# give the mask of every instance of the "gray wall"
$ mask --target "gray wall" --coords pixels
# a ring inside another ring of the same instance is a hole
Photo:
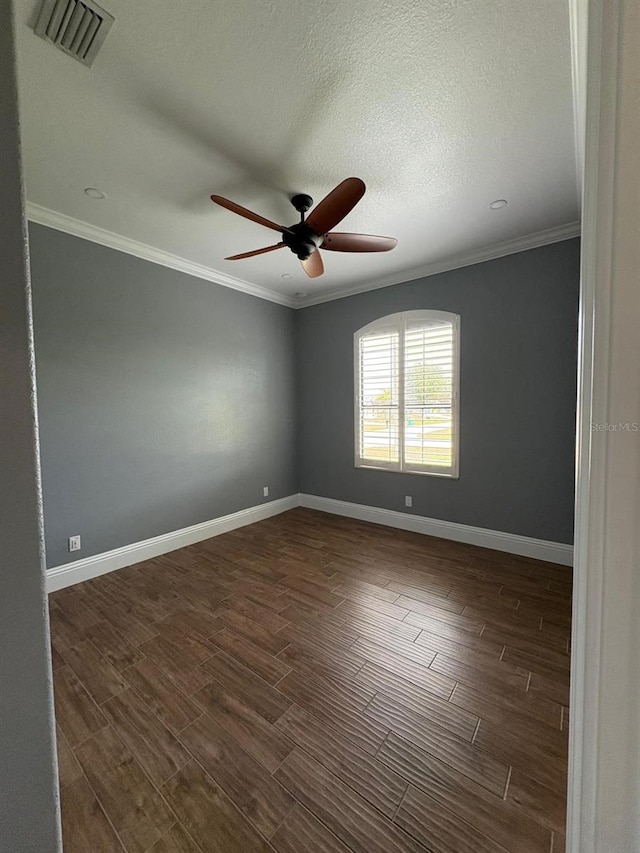
[[[54,566],[179,529],[295,492],[294,455],[294,314],[293,310],[34,224],[30,230],[47,565]],[[82,551],[68,554],[66,538],[79,533],[82,538]],[[264,485],[270,486],[270,498],[262,498]]]
[[[300,491],[311,494],[564,543],[572,543],[574,488],[574,452],[579,274],[579,240],[575,239],[414,281],[302,309],[297,313],[298,465]],[[353,377],[353,333],[376,318],[395,312],[430,308],[461,314],[460,476],[458,480],[354,468]],[[404,495],[413,495],[413,510],[404,510]]]
[[[0,254],[0,784],[0,849],[9,853],[51,853],[59,849],[56,769],[53,742],[53,706],[41,553],[42,524],[36,449],[30,305],[25,227],[24,223],[11,3],[0,3],[0,232],[2,243]]]

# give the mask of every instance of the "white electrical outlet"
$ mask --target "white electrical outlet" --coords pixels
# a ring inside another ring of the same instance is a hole
[[[412,506],[412,496],[407,495],[406,497],[405,495],[405,507],[407,507],[411,508]]]
[[[68,542],[68,548],[69,552],[72,552],[81,550],[81,536],[79,535],[69,537]]]
[[[263,487],[263,495],[264,497],[268,497],[269,495],[269,488],[270,487],[267,486]]]

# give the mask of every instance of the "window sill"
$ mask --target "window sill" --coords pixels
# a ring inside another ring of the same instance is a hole
[[[448,479],[459,479],[459,472],[456,470],[443,471],[431,470],[420,471],[416,470],[395,468],[384,466],[371,465],[359,462],[356,462],[354,466],[356,469],[380,471],[391,473],[424,476],[429,476]]]

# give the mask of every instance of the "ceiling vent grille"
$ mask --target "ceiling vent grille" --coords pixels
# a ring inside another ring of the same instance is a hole
[[[91,0],[43,0],[42,6],[35,28],[35,33],[58,47],[66,53],[87,66],[91,66],[114,20],[112,16]]]

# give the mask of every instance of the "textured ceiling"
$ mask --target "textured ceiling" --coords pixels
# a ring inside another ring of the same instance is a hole
[[[41,4],[33,0],[16,0],[19,74],[28,201],[282,294],[322,292],[368,285],[547,229],[553,229],[578,220],[573,120],[568,5],[565,0],[299,0],[100,0],[117,19],[91,70],[39,39],[30,28]],[[294,192],[309,192],[317,202],[342,179],[353,174],[366,182],[368,193],[340,228],[398,237],[399,246],[389,254],[351,255],[324,252],[325,277],[307,280],[295,257],[285,250],[247,260],[227,263],[223,256],[272,244],[274,233],[211,204],[209,194],[223,194],[285,225],[298,218],[287,198]],[[97,202],[82,194],[86,186],[101,188],[109,197]],[[491,212],[487,205],[496,198],[508,198],[509,207]]]

